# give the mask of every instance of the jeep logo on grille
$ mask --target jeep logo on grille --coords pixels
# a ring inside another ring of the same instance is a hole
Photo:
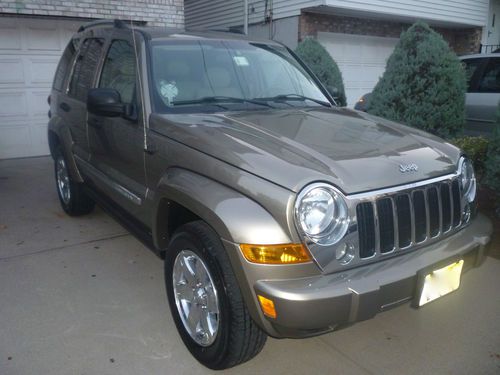
[[[418,167],[415,163],[412,163],[408,164],[401,164],[399,165],[399,169],[401,173],[413,172],[417,172],[418,171]]]

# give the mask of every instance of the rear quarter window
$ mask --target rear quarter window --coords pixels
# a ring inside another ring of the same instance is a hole
[[[73,73],[70,81],[68,94],[78,100],[86,102],[88,90],[92,85],[98,63],[103,49],[104,39],[99,39],[86,39],[83,43],[81,50],[74,65]]]
[[[500,93],[500,58],[490,58],[488,64],[485,69],[479,82],[478,91],[488,93]]]
[[[78,48],[79,40],[77,39],[72,39],[68,44],[62,55],[57,68],[55,74],[53,82],[53,89],[60,91],[62,91],[65,79],[70,70],[71,64],[73,60]]]
[[[463,64],[466,76],[467,86],[467,92],[471,92],[474,88],[475,83],[473,80],[474,77],[484,62],[486,60],[481,58],[477,58],[475,59],[471,59],[463,60]]]

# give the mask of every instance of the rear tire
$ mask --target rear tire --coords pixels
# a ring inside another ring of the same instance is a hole
[[[196,221],[182,226],[174,234],[165,256],[165,278],[167,294],[171,311],[179,333],[187,348],[198,361],[207,367],[216,370],[226,369],[250,360],[260,352],[265,344],[267,336],[256,324],[249,315],[228,257],[218,236],[207,224],[201,221]],[[198,329],[199,336],[193,335],[193,328],[188,325],[185,312],[194,306],[200,304],[209,311],[217,311],[217,314],[212,313],[209,323],[200,319],[200,324],[194,324]],[[191,281],[179,281],[179,267],[185,270],[198,270],[190,274],[188,278],[194,277],[193,288],[186,288]],[[193,303],[188,302],[189,298],[185,299],[181,298],[185,293],[182,287],[188,289],[188,294],[193,295]],[[212,296],[211,302],[200,302],[199,296]],[[209,327],[212,332],[208,333],[203,330],[202,326]],[[200,285],[211,284],[200,292]],[[205,284],[199,277],[208,273],[208,277],[203,277]],[[203,333],[206,333],[207,339],[203,340]],[[180,267],[181,260],[185,261]],[[211,290],[212,286],[216,293]],[[188,267],[184,266],[189,263]]]
[[[72,179],[68,168],[68,164],[61,149],[57,148],[54,154],[54,158],[55,176],[57,193],[63,210],[70,216],[81,216],[89,213],[95,208],[95,202],[84,193],[83,188],[83,184],[76,182]]]

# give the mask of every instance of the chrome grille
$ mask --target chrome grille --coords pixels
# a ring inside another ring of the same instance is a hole
[[[405,250],[425,242],[431,239],[435,239],[461,225],[461,201],[460,186],[457,178],[450,180],[442,181],[387,195],[376,197],[372,200],[359,202],[356,207],[356,214],[358,227],[359,245],[359,258],[364,259],[373,257],[377,254],[384,254],[399,250]]]

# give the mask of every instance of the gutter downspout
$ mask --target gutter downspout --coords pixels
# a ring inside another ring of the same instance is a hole
[[[244,34],[247,35],[248,35],[248,21],[249,23],[248,16],[248,0],[244,0],[244,23],[243,21],[244,27]]]

